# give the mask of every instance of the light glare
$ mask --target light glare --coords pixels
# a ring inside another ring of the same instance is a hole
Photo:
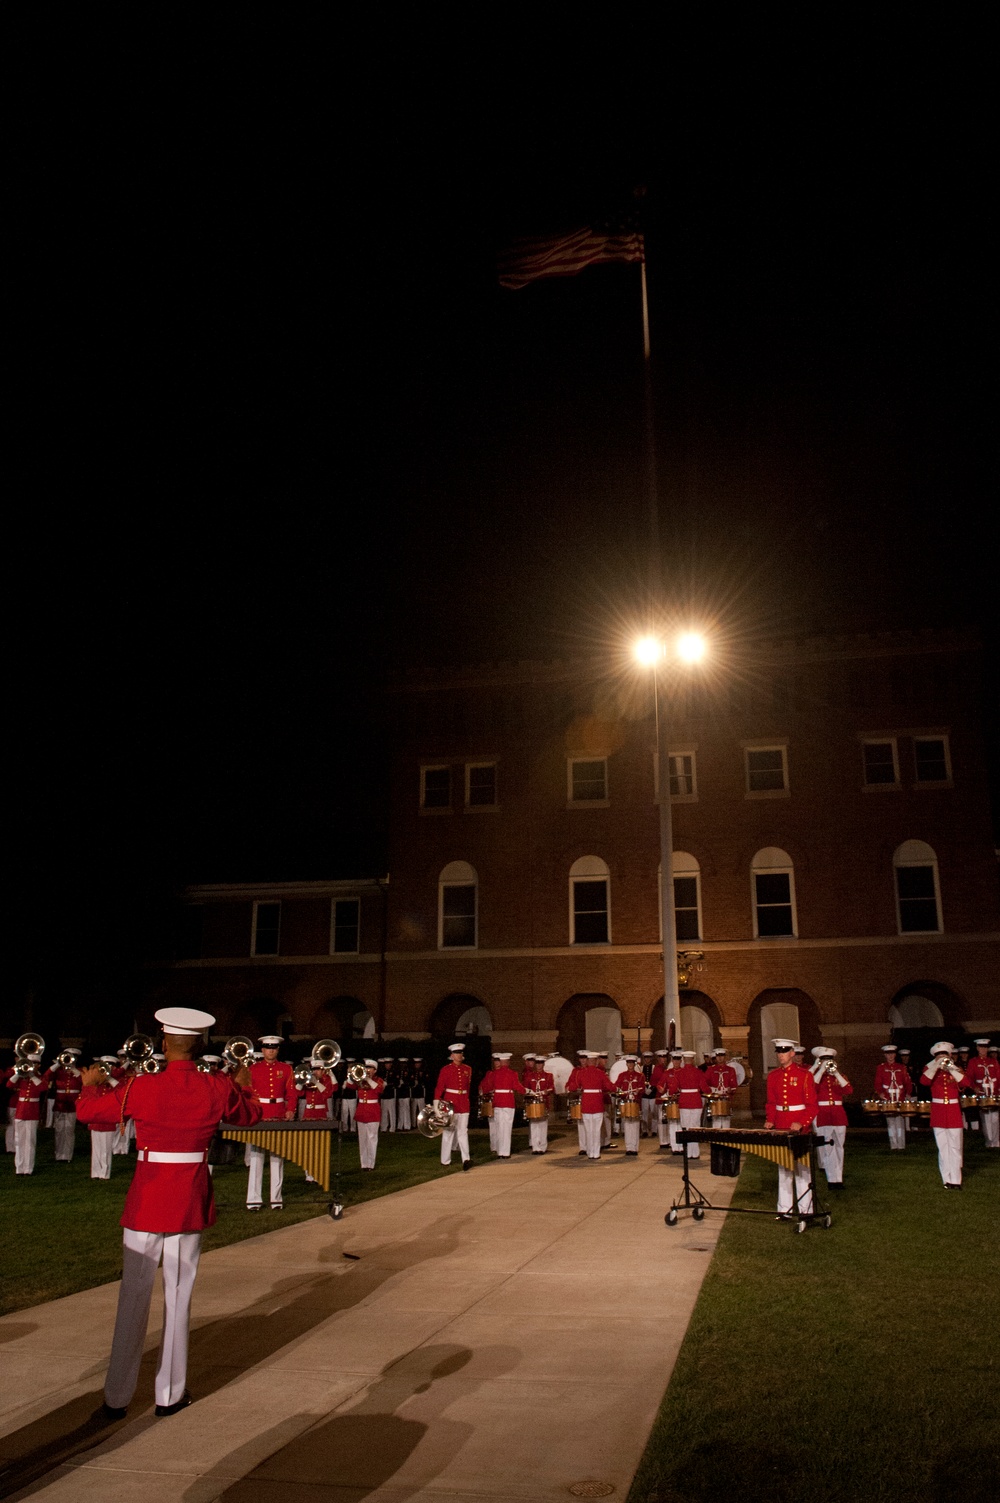
[[[637,642],[635,648],[635,655],[639,662],[646,666],[652,666],[659,661],[663,654],[662,644],[655,637],[647,636]]]
[[[700,634],[693,632],[684,632],[677,640],[677,653],[681,660],[690,663],[698,662],[703,658],[706,650],[704,638]]]

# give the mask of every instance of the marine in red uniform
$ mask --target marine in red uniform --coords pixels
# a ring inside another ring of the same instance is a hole
[[[452,1125],[441,1134],[441,1163],[450,1164],[453,1149],[457,1142],[464,1170],[471,1168],[471,1156],[468,1137],[472,1068],[464,1062],[464,1045],[455,1042],[449,1049],[449,1063],[440,1071],[433,1098],[435,1102],[443,1100],[452,1107],[454,1114]]]
[[[795,1062],[795,1041],[776,1038],[773,1042],[778,1064],[768,1075],[765,1128],[791,1132],[809,1132],[815,1117],[818,1103],[814,1080],[808,1071]],[[777,1210],[780,1215],[789,1214],[797,1207],[798,1212],[812,1212],[811,1178],[808,1157],[796,1161],[793,1195],[793,1171],[778,1166],[779,1184]]]
[[[971,1061],[966,1073],[972,1088],[978,1097],[1000,1099],[1000,1065],[995,1056],[990,1058],[990,1041],[988,1037],[974,1039],[977,1050],[977,1058]],[[984,1146],[989,1149],[1000,1149],[1000,1110],[996,1107],[979,1106]]]
[[[680,1110],[679,1126],[682,1131],[700,1127],[706,1088],[704,1075],[695,1063],[695,1051],[684,1050],[679,1068],[674,1071],[673,1079]],[[696,1143],[687,1143],[687,1158],[700,1158],[700,1145]]]
[[[899,1102],[909,1099],[913,1094],[913,1083],[908,1070],[897,1058],[897,1047],[892,1043],[881,1046],[885,1058],[877,1068],[874,1081],[875,1098],[887,1102]],[[890,1151],[901,1151],[905,1149],[906,1117],[897,1113],[888,1113],[886,1117]]]
[[[15,1174],[20,1175],[31,1175],[34,1171],[38,1127],[43,1107],[42,1103],[47,1095],[52,1074],[51,1070],[41,1072],[41,1053],[34,1053],[26,1055],[26,1060],[33,1068],[29,1074],[20,1073],[13,1083],[15,1091],[15,1117],[14,1121],[15,1141]]]
[[[76,1104],[82,1089],[82,1076],[77,1064],[81,1051],[75,1047],[64,1050],[63,1054],[71,1058],[73,1063],[53,1065],[52,1080],[54,1091],[54,1106],[53,1117],[55,1162],[70,1162],[75,1154]]]
[[[362,1170],[372,1170],[375,1164],[381,1115],[380,1099],[386,1085],[385,1080],[377,1075],[378,1063],[375,1059],[365,1059],[364,1063],[367,1073],[366,1079],[357,1088],[357,1105],[355,1121],[359,1142],[360,1161]]]
[[[725,1101],[727,1109],[725,1114],[712,1117],[712,1126],[727,1130],[731,1125],[731,1107],[732,1099],[739,1086],[739,1079],[733,1066],[727,1063],[727,1051],[722,1046],[713,1050],[703,1072],[706,1086],[711,1097]]]
[[[945,1040],[931,1047],[931,1059],[921,1076],[921,1084],[931,1086],[931,1126],[938,1147],[939,1169],[945,1189],[961,1189],[963,1160],[963,1118],[960,1103],[961,1092],[971,1084],[965,1072],[960,1069],[955,1059],[953,1045]]]
[[[525,1091],[541,1097],[546,1113],[544,1117],[528,1121],[529,1143],[533,1154],[543,1154],[547,1152],[548,1140],[548,1115],[553,1111],[555,1096],[555,1080],[552,1074],[544,1069],[544,1059],[537,1055],[524,1055],[526,1066],[523,1079]]]
[[[617,1076],[615,1082],[616,1092],[621,1103],[633,1107],[638,1106],[641,1114],[641,1104],[646,1086],[646,1077],[638,1065],[638,1057],[634,1054],[624,1055],[627,1068]],[[641,1117],[626,1117],[623,1112],[622,1121],[626,1156],[638,1156],[641,1121]]]
[[[851,1084],[839,1070],[836,1059],[837,1051],[829,1046],[815,1046],[812,1051],[815,1063],[810,1071],[816,1084],[818,1102],[816,1118],[816,1133],[823,1141],[818,1150],[818,1160],[831,1188],[842,1189],[845,1141],[848,1120],[844,1106],[844,1098],[854,1092]]]
[[[599,1159],[605,1094],[614,1095],[614,1084],[605,1072],[594,1063],[595,1056],[588,1051],[577,1051],[586,1062],[571,1072],[567,1082],[567,1092],[579,1091],[581,1095],[581,1119],[583,1140],[585,1144],[584,1153],[591,1159]]]
[[[192,1402],[185,1388],[190,1304],[199,1259],[202,1230],[216,1221],[212,1185],[207,1165],[209,1144],[221,1120],[248,1127],[261,1119],[261,1108],[251,1093],[245,1069],[232,1077],[199,1073],[192,1056],[201,1036],[216,1021],[208,1014],[185,1008],[164,1008],[155,1015],[164,1028],[167,1068],[160,1074],[136,1076],[111,1089],[101,1087],[100,1068],[92,1065],[85,1073],[77,1110],[81,1121],[111,1127],[129,1117],[136,1122],[137,1164],[121,1220],[124,1231],[123,1274],[110,1362],[105,1384],[105,1409],[110,1418],[122,1418],[136,1386],[145,1340],[154,1277],[162,1256],[164,1272],[164,1326],[155,1381],[156,1414],[162,1417],[176,1412]]]
[[[296,1114],[298,1094],[291,1065],[277,1059],[281,1041],[280,1036],[268,1035],[258,1039],[263,1058],[250,1066],[250,1078],[253,1090],[261,1105],[263,1121],[293,1120]],[[262,1209],[262,1190],[265,1149],[249,1144],[249,1168],[247,1198],[247,1210],[254,1212]],[[269,1158],[269,1180],[270,1207],[273,1212],[282,1208],[282,1196],[284,1160],[272,1152]]]

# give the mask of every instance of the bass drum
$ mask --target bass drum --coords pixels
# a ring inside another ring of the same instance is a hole
[[[748,1063],[737,1057],[735,1057],[729,1060],[729,1064],[736,1074],[739,1088],[750,1082],[753,1078],[753,1072]]]

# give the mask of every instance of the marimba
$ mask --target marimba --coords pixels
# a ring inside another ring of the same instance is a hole
[[[709,1144],[712,1156],[712,1173],[735,1176],[739,1173],[739,1157],[742,1152],[750,1152],[791,1171],[805,1158],[809,1160],[811,1201],[814,1209],[809,1213],[799,1209],[797,1188],[793,1178],[793,1211],[787,1214],[798,1232],[803,1232],[809,1221],[817,1221],[829,1229],[833,1221],[829,1211],[818,1207],[816,1150],[819,1140],[813,1133],[755,1129],[720,1129],[707,1127],[677,1131],[676,1138],[678,1145],[684,1145],[683,1171],[684,1199],[674,1201],[664,1218],[668,1226],[676,1225],[679,1209],[690,1209],[693,1219],[701,1221],[706,1210],[719,1210],[739,1213],[774,1216],[773,1212],[750,1207],[715,1207],[690,1180],[690,1160],[685,1152],[688,1142]]]
[[[284,1121],[262,1122],[250,1127],[236,1127],[223,1124],[220,1130],[225,1139],[251,1144],[297,1164],[329,1193],[331,1186],[331,1136],[339,1132],[339,1124],[333,1120],[321,1121]]]

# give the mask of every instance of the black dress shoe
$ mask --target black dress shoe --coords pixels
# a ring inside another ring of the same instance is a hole
[[[155,1405],[155,1413],[156,1417],[168,1417],[173,1415],[192,1404],[193,1400],[188,1391],[186,1389],[181,1399],[171,1405]]]
[[[119,1421],[123,1419],[127,1416],[127,1407],[116,1408],[104,1402],[102,1406],[103,1418],[109,1422]]]
[[[470,1170],[472,1166],[472,1162],[470,1157],[470,1159],[463,1160],[462,1166],[463,1172]]]
[[[578,1151],[578,1156],[587,1157],[587,1151],[582,1149]]]

